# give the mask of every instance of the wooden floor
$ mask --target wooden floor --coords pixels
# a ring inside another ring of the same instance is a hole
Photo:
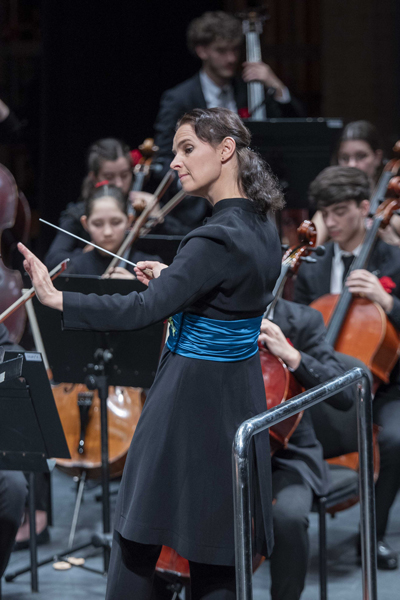
[[[328,559],[329,563],[328,592],[329,600],[361,600],[361,570],[355,548],[355,542],[358,531],[359,510],[357,506],[339,514],[336,518],[328,520]],[[52,600],[94,600],[104,598],[106,581],[104,577],[75,567],[68,571],[55,571],[51,564],[39,569],[39,594],[32,594],[30,590],[30,579],[27,573],[11,583],[2,582],[2,600],[25,600],[29,599]],[[39,547],[39,558],[45,558],[66,547],[72,514],[75,495],[74,483],[68,476],[56,471],[53,476],[54,527],[51,528],[51,544]],[[79,521],[76,544],[90,541],[93,531],[101,531],[101,504],[95,501],[95,497],[99,492],[99,488],[86,490]],[[317,544],[318,528],[316,515],[311,515],[310,522],[311,557],[306,587],[301,600],[319,600],[318,578],[318,556]],[[378,600],[395,600],[400,597],[400,570],[388,572],[378,571]],[[254,600],[269,600],[269,563],[265,562],[254,576]],[[393,548],[400,552],[400,494],[392,511],[388,541]],[[28,550],[12,554],[7,573],[28,564]],[[98,569],[102,568],[102,557],[98,556],[87,560],[86,564]],[[90,552],[94,552],[93,548],[77,553],[83,556]],[[113,483],[112,487],[116,490],[117,484]],[[288,565],[288,576],[290,576],[290,565]],[[115,495],[111,504],[115,505]]]

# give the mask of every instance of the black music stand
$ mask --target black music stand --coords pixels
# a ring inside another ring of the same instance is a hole
[[[159,361],[164,331],[164,323],[158,323],[138,331],[100,332],[75,330],[71,331],[61,330],[61,321],[59,313],[40,304],[35,297],[34,305],[46,352],[54,381],[78,384],[83,383],[91,390],[97,389],[100,400],[101,422],[102,492],[103,514],[103,533],[110,533],[110,521],[107,399],[109,386],[122,386],[148,388],[153,382]],[[62,291],[78,291],[86,294],[93,293],[100,295],[118,293],[125,295],[133,291],[145,291],[147,287],[135,280],[109,279],[76,275],[65,275],[55,279],[55,286]],[[104,547],[104,573],[108,570],[109,548]]]
[[[8,360],[0,365],[0,379],[5,372],[4,380],[0,387],[0,470],[29,471],[29,505],[30,539],[31,575],[31,588],[33,592],[38,592],[37,553],[36,542],[34,472],[49,472],[53,466],[51,458],[70,458],[70,455],[41,354],[37,352],[27,352],[23,354],[12,352],[6,352],[4,357]],[[10,580],[6,574],[6,581]]]
[[[331,157],[336,145],[343,126],[342,119],[306,118],[287,118],[283,119],[271,119],[264,121],[244,121],[252,135],[251,147],[258,151],[270,166],[273,172],[278,178],[283,188],[288,209],[295,209],[308,208],[307,192],[309,184],[318,174],[322,170],[330,164]]]

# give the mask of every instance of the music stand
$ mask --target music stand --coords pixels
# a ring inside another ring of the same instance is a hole
[[[273,172],[278,178],[283,188],[288,209],[295,209],[308,208],[307,194],[309,185],[319,172],[329,165],[343,125],[342,119],[306,118],[288,118],[284,119],[271,119],[264,121],[246,121],[245,123],[252,135],[252,147],[257,150],[270,166]]]
[[[37,352],[27,352],[23,354],[12,352],[6,352],[4,357],[8,360],[0,365],[0,374],[5,373],[4,381],[0,386],[0,470],[29,471],[29,512],[30,530],[31,588],[34,593],[38,591],[37,557],[35,515],[34,472],[49,472],[53,466],[51,458],[70,458],[70,455],[41,354]],[[10,580],[6,575],[6,581]]]
[[[49,364],[55,382],[82,383],[92,390],[97,389],[100,400],[103,522],[103,533],[110,533],[109,471],[108,458],[108,428],[107,399],[109,386],[119,386],[149,388],[153,382],[158,365],[164,331],[164,323],[158,323],[137,331],[101,332],[74,330],[65,331],[61,329],[60,313],[40,304],[35,297],[33,301]],[[63,291],[78,291],[86,294],[93,293],[100,295],[118,293],[125,295],[133,291],[145,291],[147,287],[135,280],[111,279],[66,274],[55,280],[56,289]],[[109,549],[104,547],[104,573],[108,569]]]

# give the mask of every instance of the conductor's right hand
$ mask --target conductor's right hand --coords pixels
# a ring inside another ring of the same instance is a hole
[[[21,243],[18,244],[18,249],[24,257],[23,266],[30,277],[35,290],[36,295],[41,303],[55,309],[62,311],[63,309],[63,294],[55,288],[52,282],[48,271],[44,264],[31,252]]]
[[[148,285],[150,280],[159,277],[162,270],[169,266],[156,261],[140,261],[135,268],[135,273],[138,280],[143,284]]]

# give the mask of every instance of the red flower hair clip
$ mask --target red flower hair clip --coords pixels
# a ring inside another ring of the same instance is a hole
[[[109,183],[109,181],[107,180],[103,180],[101,181],[96,183],[95,185],[95,189],[99,188],[105,185],[108,185]]]
[[[384,289],[387,293],[391,294],[394,289],[396,288],[396,284],[391,278],[387,276],[384,276],[378,279]]]
[[[132,162],[132,166],[135,167],[140,162],[143,157],[142,153],[137,149],[134,149],[130,151],[131,160]]]

